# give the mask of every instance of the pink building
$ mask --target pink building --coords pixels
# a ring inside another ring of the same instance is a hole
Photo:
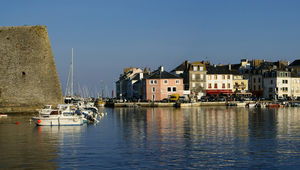
[[[144,87],[144,90],[143,99],[154,101],[159,101],[165,98],[169,98],[170,95],[175,94],[179,94],[181,97],[183,94],[183,78],[181,78],[168,72],[164,71],[162,65],[158,70],[154,71],[151,75],[145,78],[143,83]]]

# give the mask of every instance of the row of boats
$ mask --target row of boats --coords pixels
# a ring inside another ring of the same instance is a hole
[[[252,107],[261,108],[274,108],[291,107],[300,107],[300,103],[298,102],[253,102],[255,103],[247,102],[249,103],[243,102],[239,102],[235,103],[227,103],[227,106],[232,106],[245,107],[254,108]]]
[[[99,113],[98,108],[89,103],[85,103],[81,102],[83,103],[69,104],[60,104],[56,106],[58,107],[53,108],[52,105],[47,105],[43,108],[38,110],[38,116],[32,117],[32,120],[36,125],[41,126],[79,126],[84,124],[85,123],[92,123],[94,124],[99,122],[99,120],[98,119],[104,115],[103,113]]]

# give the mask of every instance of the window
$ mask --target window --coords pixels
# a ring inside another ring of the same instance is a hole
[[[192,80],[195,80],[195,74],[192,74]]]
[[[202,83],[199,85],[202,87],[204,87],[204,84]]]
[[[273,84],[273,80],[270,80],[270,84]]]
[[[222,76],[223,80],[225,80],[225,75]]]
[[[168,80],[164,80],[164,84],[168,84]]]
[[[167,91],[170,92],[171,92],[171,87],[167,87]]]
[[[217,80],[217,75],[215,75],[215,79]]]
[[[201,65],[200,67],[200,71],[203,71],[203,67]]]
[[[228,83],[227,86],[227,88],[231,88],[230,83]]]
[[[155,87],[152,87],[152,92],[155,92],[156,91]]]
[[[195,83],[193,81],[192,85],[193,89],[195,87]]]
[[[225,88],[225,83],[223,83],[222,86],[222,88]],[[224,77],[225,77],[225,76],[224,75]]]
[[[201,80],[205,79],[204,78],[204,75],[202,73],[200,76]]]
[[[255,92],[256,90],[256,86],[254,84],[253,89]]]
[[[258,80],[259,84],[261,82],[261,78],[259,76]]]
[[[176,80],[176,84],[180,84],[180,80]]]
[[[212,79],[211,78],[211,76],[209,75],[207,75],[208,80]]]
[[[150,80],[150,84],[154,84],[153,80]]]
[[[256,83],[256,78],[253,78],[253,82]]]
[[[212,86],[210,82],[208,85],[208,88],[212,88]]]
[[[155,101],[155,95],[153,93],[152,97],[152,101]]]
[[[216,82],[214,85],[214,88],[218,88],[218,86]]]
[[[197,71],[198,70],[197,66],[193,66],[193,71]]]
[[[173,87],[173,92],[176,92],[176,87]]]
[[[227,75],[227,79],[230,79],[230,75]]]
[[[288,84],[288,80],[282,80],[283,85],[284,84]]]
[[[157,80],[154,80],[154,84],[157,84]]]
[[[261,86],[259,84],[258,86],[258,90],[261,90]]]

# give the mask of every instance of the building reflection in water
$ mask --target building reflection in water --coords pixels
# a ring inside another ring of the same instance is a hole
[[[129,108],[131,109],[125,108],[116,109],[116,113],[120,113],[120,118],[121,134],[129,147],[132,147],[132,153],[149,154],[149,159],[154,162],[158,161],[162,164],[167,163],[176,166],[176,164],[190,160],[202,160],[201,162],[197,161],[195,162],[191,161],[191,164],[203,163],[205,161],[210,162],[207,158],[214,154],[215,156],[220,153],[225,156],[224,152],[231,153],[234,148],[236,143],[238,143],[246,146],[248,141],[248,110],[245,108],[208,107],[196,107],[194,108],[184,108],[180,109],[172,108]],[[174,160],[170,162],[167,160]],[[153,160],[157,158],[158,160]]]
[[[126,147],[130,147],[131,152],[126,154],[139,154],[147,157],[147,161],[160,162],[161,167],[166,164],[175,166],[179,164],[189,164],[186,166],[203,167],[213,167],[217,165],[227,167],[249,167],[258,168],[265,167],[274,168],[274,162],[279,162],[284,165],[295,164],[298,159],[286,159],[286,157],[290,157],[294,158],[300,156],[299,144],[295,138],[300,130],[300,109],[296,108],[263,109],[255,108],[251,109],[234,107],[196,107],[192,108],[183,108],[179,109],[173,108],[125,108],[115,109],[116,117],[119,113],[119,120],[121,133],[126,143]]]

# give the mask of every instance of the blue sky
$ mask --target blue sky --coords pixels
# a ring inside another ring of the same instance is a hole
[[[167,70],[171,70],[185,60],[195,61],[208,60],[216,64],[238,63],[243,58],[253,59],[257,58],[273,61],[283,59],[291,61],[299,59],[300,49],[300,1],[254,0],[209,0],[205,1],[199,0],[111,0],[104,1],[98,0],[81,1],[71,0],[46,1],[34,0],[24,1],[10,0],[2,0],[0,8],[0,26],[47,25],[49,36],[63,90],[65,88],[69,67],[72,47],[74,48],[75,58],[75,84],[89,88],[91,92],[99,91],[104,84],[112,90],[113,82],[121,74],[124,67],[151,67],[152,70],[163,64]]]

